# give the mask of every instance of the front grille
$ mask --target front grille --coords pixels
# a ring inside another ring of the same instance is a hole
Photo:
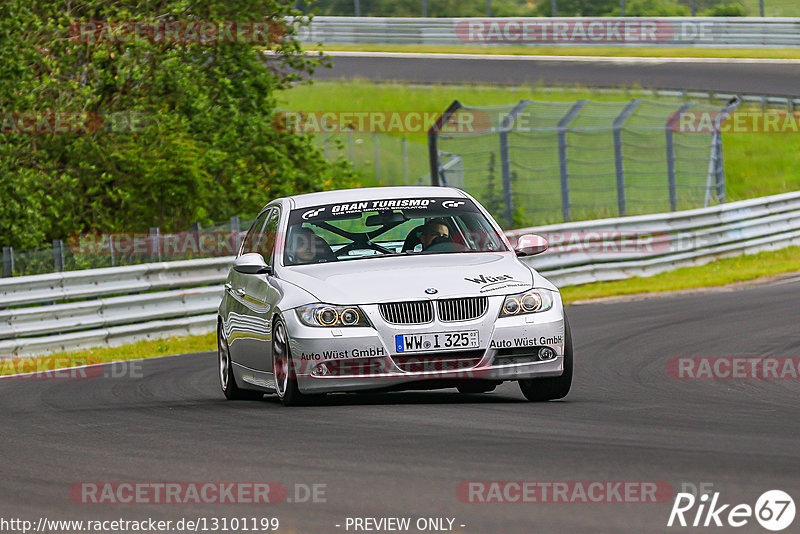
[[[433,321],[433,307],[430,301],[410,301],[408,302],[384,303],[379,305],[380,314],[384,321],[393,324],[421,324],[428,323]]]
[[[458,351],[432,354],[402,355],[392,356],[392,361],[402,370],[406,372],[438,372],[471,369],[477,365],[483,359],[484,350],[472,350],[470,351]]]
[[[444,322],[451,322],[472,320],[482,316],[486,311],[488,307],[488,297],[469,297],[467,298],[441,299],[437,301],[439,319]]]

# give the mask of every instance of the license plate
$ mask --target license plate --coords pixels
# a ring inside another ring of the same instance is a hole
[[[416,334],[400,334],[396,335],[396,349],[398,353],[421,352],[461,349],[479,348],[479,333],[476,329],[471,331],[451,332]]]

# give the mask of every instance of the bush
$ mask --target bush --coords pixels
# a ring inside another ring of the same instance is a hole
[[[66,4],[61,0],[4,0],[0,5],[0,189],[0,244],[23,248],[81,232],[145,231],[153,225],[169,231],[186,229],[192,221],[206,223],[236,214],[251,215],[275,196],[353,185],[355,177],[344,163],[329,165],[308,137],[284,130],[275,119],[276,93],[314,71],[323,61],[302,55],[294,26],[283,21],[298,14],[277,0],[178,0],[151,2],[136,0],[87,0]],[[74,21],[132,21],[270,21],[273,38],[267,45],[273,53],[267,61],[258,46],[241,42],[200,43],[195,41],[155,40],[85,42],[69,32]],[[88,133],[45,133],[38,135],[14,132],[19,114],[26,111],[87,113],[100,118]]]
[[[720,3],[702,13],[703,16],[718,17],[740,17],[747,16],[747,11],[745,7],[738,3]]]

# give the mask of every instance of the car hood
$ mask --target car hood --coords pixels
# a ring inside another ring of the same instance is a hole
[[[286,267],[282,268],[279,276],[284,280],[302,288],[311,293],[321,302],[333,304],[361,304],[418,299],[511,294],[523,291],[533,286],[553,288],[552,284],[517,260],[514,253],[501,253],[447,254],[420,256],[380,257],[311,265]]]

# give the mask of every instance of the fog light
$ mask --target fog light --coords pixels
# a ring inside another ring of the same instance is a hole
[[[548,347],[541,347],[538,352],[538,356],[541,361],[553,360],[556,356],[556,352],[552,348]]]
[[[325,363],[323,363],[318,365],[312,370],[312,376],[325,376],[331,373],[328,367]]]

